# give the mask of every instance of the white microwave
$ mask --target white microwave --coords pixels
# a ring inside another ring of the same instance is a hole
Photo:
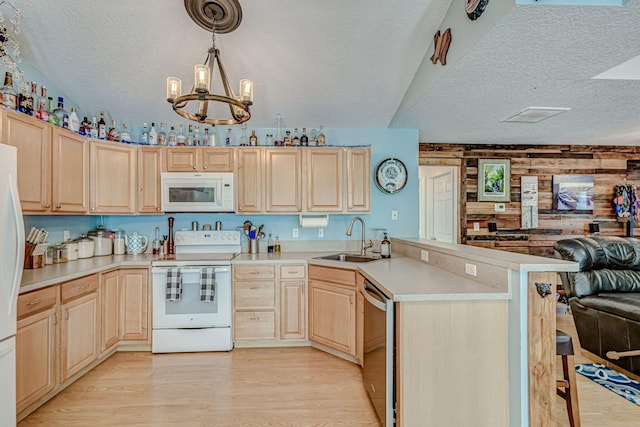
[[[162,197],[162,211],[167,212],[234,212],[234,176],[232,172],[214,173],[201,173],[180,172],[176,173],[161,173]]]

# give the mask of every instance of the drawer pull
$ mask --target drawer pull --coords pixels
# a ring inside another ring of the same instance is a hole
[[[41,303],[42,302],[41,299],[36,299],[32,301],[27,304],[28,307],[37,305]]]
[[[88,284],[83,284],[85,285],[81,285],[76,288],[79,290],[81,290],[89,288],[90,285]]]
[[[258,317],[250,317],[250,320],[254,321],[258,321],[261,319]]]
[[[253,275],[259,275],[262,273],[257,271],[253,271],[248,274]]]
[[[251,290],[259,290],[259,287],[250,287]]]

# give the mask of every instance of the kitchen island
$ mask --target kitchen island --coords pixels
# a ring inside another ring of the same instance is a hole
[[[392,239],[393,256],[404,256],[382,263],[369,263],[359,267],[361,273],[378,287],[387,291],[396,303],[397,338],[398,354],[396,358],[398,376],[396,385],[399,399],[399,425],[415,425],[433,416],[425,402],[448,395],[440,404],[438,414],[443,417],[437,425],[538,426],[555,426],[556,367],[555,342],[555,292],[558,272],[577,271],[577,264],[560,260],[420,239]],[[458,280],[449,280],[440,285],[430,285],[433,273],[441,270],[455,274]],[[474,388],[484,390],[483,400],[490,408],[476,407],[472,400]],[[484,285],[483,292],[458,292],[467,279],[477,283],[477,289]],[[478,414],[494,417],[490,422]],[[434,268],[430,273],[426,266]]]

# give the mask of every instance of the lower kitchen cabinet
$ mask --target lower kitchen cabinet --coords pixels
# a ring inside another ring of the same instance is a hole
[[[119,341],[149,342],[149,295],[150,289],[148,281],[148,269],[136,268],[118,270],[119,286]]]
[[[61,382],[65,381],[93,362],[97,360],[99,355],[99,327],[100,317],[98,287],[98,275],[92,275],[61,284]]]
[[[281,265],[279,269],[280,275],[280,339],[285,340],[306,339],[306,277],[306,266],[301,264],[299,265]]]
[[[53,390],[58,385],[57,358],[57,343],[56,332],[58,324],[58,287],[56,286],[24,294],[19,296],[17,313],[18,317],[16,340],[16,409],[19,413]]]
[[[351,270],[331,268],[311,265],[309,269],[309,340],[354,357],[356,356],[356,272]]]
[[[111,350],[114,346],[118,344],[119,334],[119,288],[118,271],[114,270],[106,273],[101,273],[100,278],[101,308],[101,336],[100,353],[103,354]]]
[[[306,303],[305,299],[306,277],[306,264],[280,264],[260,265],[252,264],[250,265],[234,265],[233,296],[233,317],[234,343],[276,343],[284,341],[306,340]]]
[[[309,336],[311,340],[351,355],[355,357],[355,291],[332,285],[310,280],[309,285],[309,295],[310,317],[309,322],[310,332]]]
[[[249,265],[245,266],[234,266],[233,273],[233,317],[234,341],[276,340],[276,319],[275,312],[276,304],[275,267],[271,265]]]

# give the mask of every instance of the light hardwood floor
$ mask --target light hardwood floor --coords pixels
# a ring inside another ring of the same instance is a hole
[[[117,353],[19,423],[20,427],[34,425],[59,426],[95,426],[99,425],[120,426],[302,426],[376,426],[377,419],[363,387],[359,366],[312,348],[235,349],[231,352],[153,355],[147,352],[133,353]]]
[[[619,396],[581,375],[577,374],[577,386],[581,423],[582,427],[640,427],[640,407]],[[580,353],[579,342],[571,314],[557,316],[557,329],[572,335],[574,344],[575,356],[575,363],[594,363]],[[557,396],[556,415],[558,427],[568,427],[569,423],[564,400]],[[561,367],[559,366],[558,377],[561,377]],[[561,365],[560,357],[557,364]]]
[[[363,388],[359,366],[311,348],[279,348],[275,349],[236,349],[231,352],[155,355],[145,352],[116,354],[72,385],[20,423],[19,427],[34,425],[59,426],[133,425],[142,426],[275,426],[377,426],[377,420]],[[636,427],[640,425],[640,408],[578,374],[577,379],[582,427]],[[574,343],[578,343],[571,315],[558,317],[557,328],[573,335]],[[557,426],[569,426],[564,401],[558,397],[556,401]],[[589,363],[577,347],[576,363]]]

